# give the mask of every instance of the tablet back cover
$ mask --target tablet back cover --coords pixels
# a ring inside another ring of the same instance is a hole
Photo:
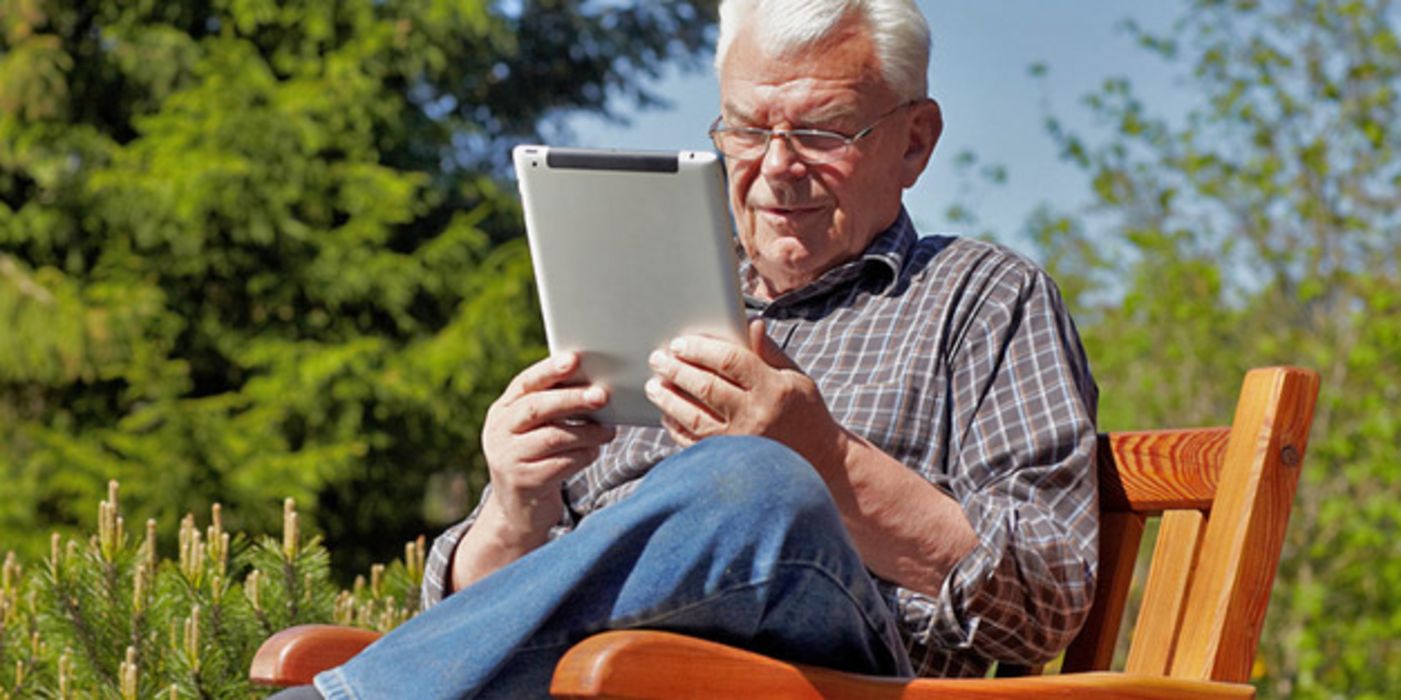
[[[660,413],[643,395],[643,385],[651,375],[646,356],[680,334],[702,333],[745,343],[744,312],[738,284],[731,220],[725,197],[722,166],[715,154],[699,152],[635,152],[520,146],[513,153],[524,208],[527,233],[551,352],[576,351],[582,354],[581,379],[600,381],[610,387],[610,405],[591,417],[606,423],[660,426]]]

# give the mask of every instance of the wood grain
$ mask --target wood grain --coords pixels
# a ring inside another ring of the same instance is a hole
[[[1248,680],[1260,636],[1300,470],[1299,465],[1306,448],[1319,381],[1316,373],[1292,368],[1252,370],[1246,378],[1237,409],[1218,496],[1205,532],[1198,566],[1188,595],[1184,623],[1201,631],[1180,638],[1171,669],[1172,677],[1240,682]]]
[[[1144,529],[1145,518],[1137,513],[1107,513],[1102,515],[1099,547],[1100,563],[1094,599],[1090,613],[1080,632],[1067,650],[1062,665],[1062,673],[1108,670],[1111,665]]]
[[[308,685],[317,673],[341,665],[380,637],[380,633],[357,628],[328,625],[302,625],[282,630],[265,641],[256,653],[250,668],[250,679],[254,684],[278,686]]]
[[[550,693],[556,698],[663,698],[678,700],[721,698],[777,698],[791,700],[818,700],[826,698],[860,698],[868,700],[963,700],[995,698],[1060,698],[1174,700],[1185,697],[1212,698],[1253,698],[1253,686],[1114,673],[1094,673],[990,679],[927,679],[909,680],[871,677],[791,664],[725,645],[666,632],[630,631],[604,633],[590,638],[571,649],[558,665]]]
[[[1125,669],[1129,673],[1167,675],[1180,632],[1187,593],[1196,564],[1206,518],[1199,510],[1167,512],[1162,518],[1138,615],[1133,630],[1129,655]]]
[[[1098,455],[1101,505],[1103,512],[1134,512],[1153,514],[1172,509],[1203,509],[1211,507],[1230,432],[1228,427],[1116,432],[1100,436]]]

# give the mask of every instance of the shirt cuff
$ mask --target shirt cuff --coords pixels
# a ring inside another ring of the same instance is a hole
[[[974,650],[983,617],[978,614],[980,598],[994,586],[999,566],[1007,557],[1009,526],[1003,522],[992,528],[984,529],[977,546],[955,565],[943,582],[938,596],[931,596],[901,587],[895,590],[903,626],[916,643],[930,647],[963,650]]]
[[[468,518],[451,527],[438,536],[434,541],[425,564],[424,575],[421,590],[421,609],[426,610],[440,602],[451,588],[451,566],[455,550],[462,537],[478,516],[475,510]]]
[[[426,610],[442,601],[451,591],[452,564],[456,548],[463,537],[478,517],[492,487],[488,484],[484,489],[477,505],[467,518],[446,530],[434,540],[426,561],[421,591],[421,609]],[[578,523],[570,508],[566,507],[561,522],[550,529],[547,541],[552,542],[573,529]]]

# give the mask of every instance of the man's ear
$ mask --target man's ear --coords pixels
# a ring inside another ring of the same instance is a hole
[[[943,130],[943,122],[941,108],[933,98],[924,98],[911,106],[912,115],[909,124],[907,147],[901,161],[901,183],[904,188],[911,188],[925,169]]]

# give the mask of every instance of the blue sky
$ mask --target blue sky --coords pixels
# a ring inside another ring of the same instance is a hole
[[[1188,92],[1160,60],[1140,48],[1118,27],[1128,18],[1153,31],[1165,31],[1184,9],[1186,0],[926,0],[919,2],[929,20],[934,39],[929,88],[944,109],[946,128],[930,167],[906,197],[906,204],[922,232],[974,233],[949,224],[944,213],[960,196],[955,156],[964,150],[976,153],[981,162],[1004,165],[1009,175],[1005,186],[974,188],[961,197],[981,222],[1004,241],[1020,247],[1018,234],[1029,213],[1042,202],[1067,211],[1087,200],[1087,177],[1060,160],[1042,126],[1047,106],[1072,130],[1093,134],[1098,127],[1079,100],[1109,77],[1128,77],[1150,106],[1181,105]],[[705,130],[717,112],[718,93],[707,57],[706,69],[693,74],[670,73],[655,86],[658,93],[672,103],[672,108],[639,112],[624,110],[632,122],[626,128],[594,117],[574,117],[567,121],[576,145],[645,149],[710,149]],[[1043,62],[1049,69],[1044,86],[1028,74],[1029,65]]]

